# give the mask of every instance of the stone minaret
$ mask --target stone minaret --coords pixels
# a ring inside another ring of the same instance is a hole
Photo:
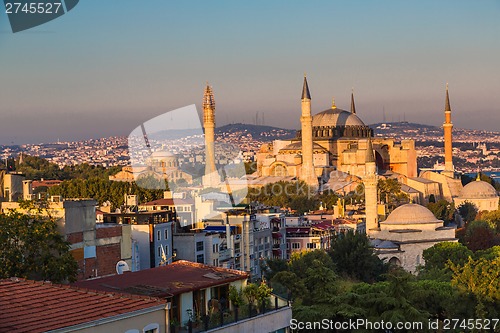
[[[366,223],[366,231],[369,236],[378,228],[378,216],[377,207],[378,203],[377,196],[377,184],[378,180],[375,160],[373,148],[370,136],[368,139],[366,152],[365,165],[365,174],[363,178],[364,187],[365,193],[365,201]]]
[[[354,97],[354,89],[352,89],[351,98],[351,113],[356,114],[355,104]]]
[[[215,127],[215,102],[212,89],[207,83],[204,93],[203,102],[203,122],[205,142],[205,174],[202,179],[204,187],[216,187],[220,182],[220,178],[217,172],[215,165],[214,131]]]
[[[445,169],[442,174],[452,178],[454,177],[454,168],[452,159],[453,155],[452,146],[452,133],[453,125],[451,121],[451,109],[450,105],[448,88],[448,84],[446,84],[446,89],[445,112],[445,120],[443,124],[444,132],[444,140],[445,162]]]
[[[312,128],[311,103],[311,98],[306,77],[304,75],[303,91],[301,101],[301,110],[302,114],[301,119],[301,129],[302,151],[302,162],[301,179],[311,186],[318,186],[318,180],[315,173],[313,162],[313,151]]]

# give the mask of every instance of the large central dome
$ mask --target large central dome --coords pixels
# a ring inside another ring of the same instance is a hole
[[[332,108],[321,112],[313,116],[312,125],[314,127],[333,127],[356,126],[365,126],[361,119],[355,114],[348,111],[336,108]]]

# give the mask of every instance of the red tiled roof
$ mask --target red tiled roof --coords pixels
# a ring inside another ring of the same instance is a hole
[[[34,180],[31,185],[33,189],[43,186],[50,187],[56,186],[61,184],[63,182],[60,180],[46,180],[40,181]]]
[[[33,281],[15,278],[0,280],[0,333],[13,332],[19,333],[24,332],[36,333],[68,327],[152,307],[165,305],[165,302],[155,298],[100,292],[46,282]]]
[[[164,298],[192,291],[206,288],[248,278],[248,274],[241,271],[211,266],[182,260],[180,260],[168,265],[134,272],[130,272],[120,275],[116,275],[78,282],[74,283],[75,286],[98,290],[119,292],[151,296]]]

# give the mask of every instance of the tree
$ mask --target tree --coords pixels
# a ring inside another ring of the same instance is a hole
[[[252,283],[248,283],[246,287],[243,290],[243,294],[246,298],[248,302],[250,305],[254,305],[256,300],[258,296],[258,287],[257,285]]]
[[[380,195],[380,199],[386,202],[386,203],[391,210],[398,206],[400,204],[404,202],[408,202],[408,196],[401,191],[401,184],[395,179],[378,179],[378,187]]]
[[[430,202],[427,206],[428,209],[435,215],[437,219],[442,220],[447,224],[453,221],[454,221],[454,214],[455,210],[454,203],[451,203],[445,200],[442,199],[437,202]]]
[[[499,239],[494,230],[487,221],[476,221],[471,222],[467,224],[465,234],[465,238],[464,240],[467,247],[473,251],[484,250],[496,245],[499,245]]]
[[[274,259],[270,258],[265,260],[265,264],[263,265],[263,269],[265,276],[266,280],[270,281],[277,273],[284,271],[288,271],[289,267],[287,261],[282,259]]]
[[[496,233],[500,233],[500,209],[498,209],[494,211],[483,211],[478,214],[477,219],[487,221],[490,225],[491,227],[495,229]]]
[[[475,294],[480,300],[489,301],[500,301],[500,257],[490,261],[483,258],[476,260],[469,258],[468,262],[463,265],[457,265],[451,264],[450,267],[453,272],[452,284],[465,292],[469,292]]]
[[[232,305],[236,307],[239,307],[243,305],[243,293],[242,289],[238,290],[235,286],[231,285],[229,287],[229,301],[230,299]]]
[[[478,211],[477,207],[472,203],[468,202],[463,202],[458,208],[459,213],[462,217],[465,223],[466,224],[472,221],[476,218]]]
[[[70,246],[58,232],[56,223],[52,219],[43,217],[39,215],[27,215],[14,212],[6,214],[0,214],[0,278],[15,277],[13,276],[36,280],[49,280],[54,282],[75,281],[78,265],[69,251]]]
[[[320,249],[317,249],[313,251],[303,252],[296,252],[292,254],[290,260],[289,264],[291,272],[295,273],[299,278],[305,278],[307,275],[307,269],[311,267],[316,260],[322,265],[329,269],[333,270],[334,266],[333,262],[331,258],[325,251]]]
[[[457,265],[461,265],[468,261],[468,258],[474,255],[472,251],[462,244],[457,242],[441,242],[423,251],[423,257],[425,264],[421,269],[418,277],[425,279],[430,279],[440,281],[450,281],[452,272],[449,268],[448,263],[450,262]]]
[[[363,233],[355,233],[350,231],[345,234],[338,235],[334,240],[331,251],[329,253],[339,273],[364,282],[372,282],[376,280],[387,271],[387,267],[377,256],[370,245],[368,237]]]
[[[261,188],[250,188],[247,197],[252,201],[257,201],[266,205],[290,208],[297,211],[300,215],[307,211],[317,209],[319,205],[319,201],[312,191],[312,190],[304,181],[289,182],[281,181],[275,183],[269,184]]]

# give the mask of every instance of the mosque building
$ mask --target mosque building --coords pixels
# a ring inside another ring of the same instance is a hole
[[[453,200],[456,208],[457,207],[467,202],[471,203],[477,207],[478,211],[493,211],[499,209],[499,196],[495,188],[490,184],[482,180],[481,182],[479,172],[477,178],[477,179],[469,183],[463,187],[461,191],[459,196],[454,198]]]
[[[263,144],[257,156],[257,169],[255,181],[265,183],[267,177],[273,178],[280,177],[284,178],[294,177],[300,179],[313,186],[318,186],[322,183],[328,182],[332,171],[339,171],[346,174],[361,177],[366,173],[365,157],[368,146],[368,138],[373,136],[373,131],[358,117],[355,106],[354,95],[351,93],[351,110],[347,111],[337,107],[334,100],[330,108],[311,116],[311,96],[306,76],[303,78],[301,128],[293,140],[275,140],[271,143]],[[404,140],[398,142],[391,138],[372,138],[372,143],[375,153],[375,160],[379,171],[388,170],[406,177],[416,177],[417,173],[416,153],[414,140]]]

